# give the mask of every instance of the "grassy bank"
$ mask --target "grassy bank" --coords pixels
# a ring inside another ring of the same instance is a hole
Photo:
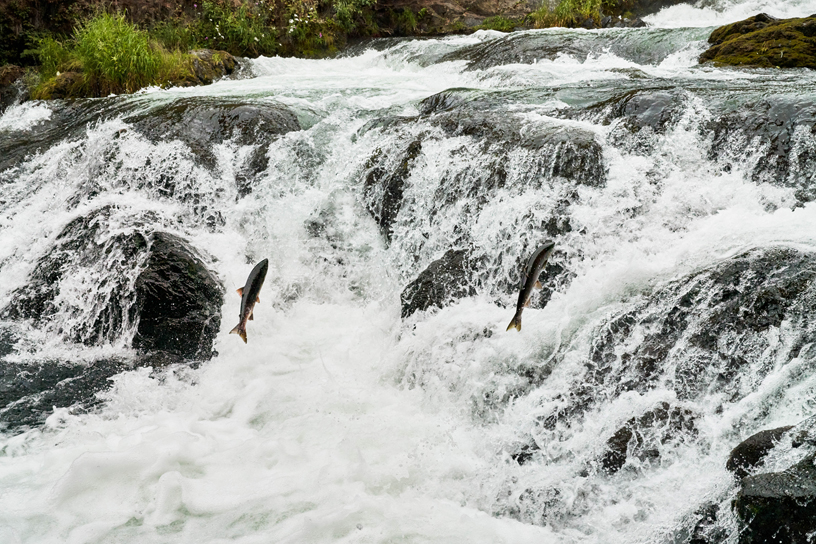
[[[231,0],[207,0],[191,4],[191,12],[149,24],[135,25],[125,13],[97,11],[80,20],[69,35],[34,33],[27,37],[28,48],[14,62],[37,66],[39,82],[32,91],[32,98],[76,96],[102,96],[112,93],[132,92],[149,85],[197,84],[201,82],[202,58],[190,55],[188,51],[204,49],[227,52],[232,55],[253,57],[277,55],[315,57],[332,53],[351,36],[371,34],[378,31],[371,10],[376,0],[280,0],[235,3]],[[209,64],[221,62],[217,54],[206,59]]]

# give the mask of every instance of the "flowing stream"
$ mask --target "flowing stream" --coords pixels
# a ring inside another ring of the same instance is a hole
[[[7,407],[0,437],[0,543],[226,542],[247,543],[662,543],[687,541],[705,509],[717,508],[716,541],[737,541],[737,522],[729,507],[737,488],[724,463],[735,444],[758,430],[797,423],[816,413],[811,282],[816,244],[816,73],[805,70],[731,70],[697,65],[711,28],[764,10],[779,17],[815,14],[816,1],[753,1],[673,7],[648,18],[649,28],[588,31],[559,29],[366,42],[330,60],[262,58],[249,62],[240,80],[71,103],[29,101],[0,115],[0,308],[14,303],[45,255],[59,247],[62,276],[47,320],[5,315],[14,337],[0,336],[0,355],[20,373],[29,365],[91,365],[102,359],[134,357],[135,324],[127,317],[133,280],[145,263],[115,249],[122,236],[158,229],[188,241],[226,288],[215,357],[193,364],[123,367],[92,394],[93,405],[49,408],[39,424],[16,425]],[[223,104],[268,107],[297,119],[298,128],[254,139],[231,133],[215,141],[191,120],[166,113]],[[451,249],[468,253],[468,295],[401,318],[400,294],[421,272]],[[523,331],[504,332],[515,310],[519,264],[548,237],[557,241],[542,294],[525,310]],[[237,322],[240,288],[252,266],[265,257],[271,264],[245,344],[228,332]],[[103,249],[91,260],[65,239],[66,227],[90,217],[88,236]],[[747,315],[765,299],[724,307],[727,297],[749,297],[761,291],[787,308],[779,320],[766,303],[761,323]],[[611,439],[630,429],[618,460],[608,453]],[[100,310],[113,300],[125,309],[114,316]],[[151,119],[170,119],[152,130]]]

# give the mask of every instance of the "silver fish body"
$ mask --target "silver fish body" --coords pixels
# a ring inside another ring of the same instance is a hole
[[[554,241],[548,240],[535,251],[528,260],[525,266],[520,283],[520,291],[515,315],[506,329],[508,331],[512,328],[516,328],[519,332],[521,329],[521,317],[523,309],[529,304],[529,300],[535,287],[540,289],[541,285],[538,280],[540,274],[552,253],[555,245]]]
[[[236,290],[241,297],[241,303],[239,315],[239,324],[230,331],[230,335],[234,333],[239,335],[246,344],[247,340],[246,331],[247,320],[253,320],[254,305],[259,302],[259,294],[268,270],[268,259],[264,259],[254,267],[247,278],[245,286]]]

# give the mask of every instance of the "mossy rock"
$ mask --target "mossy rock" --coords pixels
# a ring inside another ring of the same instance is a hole
[[[777,19],[765,14],[759,14],[745,20],[718,28],[711,35],[708,41],[713,45],[699,57],[700,62],[712,62],[717,65],[726,66],[743,66],[793,68],[798,67],[816,68],[816,14],[803,18]]]

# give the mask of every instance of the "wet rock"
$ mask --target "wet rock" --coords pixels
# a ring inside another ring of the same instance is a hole
[[[429,115],[453,110],[464,105],[469,105],[472,109],[474,106],[474,97],[477,101],[478,97],[482,95],[483,91],[465,88],[450,88],[424,99],[419,103],[418,108],[421,115]]]
[[[153,234],[149,257],[144,269],[137,278],[135,284],[136,302],[134,310],[139,320],[136,334],[133,340],[133,347],[144,351],[161,351],[187,359],[207,360],[213,356],[212,344],[220,326],[224,289],[217,277],[210,271],[182,239],[166,233],[158,232]]]
[[[470,267],[467,250],[449,250],[439,259],[433,262],[412,281],[401,293],[402,317],[405,318],[418,311],[423,311],[433,307],[441,308],[448,304],[454,299],[474,295],[475,291],[470,280]]]
[[[139,260],[148,247],[148,239],[139,231],[110,233],[106,227],[113,207],[107,206],[80,217],[67,224],[57,237],[54,246],[38,260],[25,285],[17,289],[12,295],[10,303],[0,311],[0,318],[12,320],[30,320],[35,327],[53,327],[68,341],[94,345],[110,342],[118,338],[136,317],[131,310],[133,296],[128,287],[129,283],[128,272],[139,265]],[[80,300],[62,301],[59,296],[62,289],[72,290],[72,277],[85,273],[95,275],[96,265],[105,268],[109,275],[98,279],[103,285],[85,287],[86,291]]]
[[[598,27],[594,19],[590,17],[590,18],[585,19],[579,26],[586,29],[593,29],[598,28]]]
[[[816,527],[816,454],[811,454],[782,472],[762,473],[744,478],[736,498],[733,503],[734,510],[742,525],[739,535],[739,544],[780,543],[807,543]]]
[[[784,434],[792,428],[792,426],[784,426],[778,428],[760,431],[746,439],[733,449],[726,464],[726,468],[733,473],[737,478],[741,479],[747,476],[760,464],[771,449],[777,444]]]
[[[788,19],[777,19],[762,13],[748,19],[715,29],[709,37],[709,42],[713,45],[699,57],[700,62],[712,62],[718,65],[791,68],[796,67],[816,68],[816,16]]]
[[[696,435],[697,431],[694,423],[696,416],[692,411],[663,402],[656,407],[646,412],[641,416],[632,418],[611,437],[607,440],[607,449],[601,458],[600,463],[606,473],[612,474],[620,470],[631,455],[642,461],[660,458],[660,446],[670,441],[677,440]]]
[[[801,202],[809,202],[816,198],[816,154],[809,142],[816,129],[816,101],[806,98],[776,97],[756,103],[745,104],[737,110],[726,112],[706,124],[705,131],[712,138],[708,157],[727,164],[749,165],[751,178],[758,183],[769,183],[794,188],[797,199]],[[746,155],[746,150],[750,150],[751,155]]]
[[[363,191],[366,204],[368,210],[377,222],[383,235],[390,242],[393,232],[393,227],[402,204],[403,191],[405,182],[410,173],[412,164],[422,150],[422,144],[420,140],[413,140],[396,159],[391,158],[379,151],[368,161]]]
[[[727,541],[728,535],[724,528],[718,525],[719,505],[714,503],[709,503],[700,507],[695,513],[699,517],[690,534],[688,540],[688,544],[719,544]]]
[[[0,66],[0,115],[9,107],[26,100],[28,95],[27,89],[23,83],[22,78],[25,72],[23,68],[13,65]]]
[[[236,68],[237,63],[235,58],[227,52],[208,49],[190,51],[190,53],[193,73],[197,79],[197,84],[210,84],[217,79],[221,78],[233,73]]]
[[[603,150],[593,132],[568,125],[543,123],[530,126],[524,126],[505,112],[476,112],[468,107],[441,113],[428,119],[431,124],[438,126],[450,137],[466,135],[482,141],[486,145],[495,149],[485,151],[492,155],[498,152],[496,148],[510,149],[519,148],[540,153],[539,163],[540,173],[543,178],[560,177],[572,180],[579,184],[597,187],[605,186],[606,180],[606,169],[603,159]],[[485,189],[483,182],[479,188]]]
[[[621,121],[622,127],[631,132],[639,132],[646,127],[655,133],[663,133],[674,124],[683,111],[684,99],[681,93],[675,91],[651,90],[634,90],[600,103],[576,114],[576,118],[585,118],[608,125],[617,120]]]
[[[283,105],[266,102],[251,102],[202,98],[183,98],[145,113],[129,116],[126,120],[133,123],[135,129],[154,142],[178,140],[185,143],[204,165],[211,168],[215,163],[212,147],[231,139],[238,145],[257,147],[243,168],[238,172],[237,179],[239,194],[245,195],[251,192],[252,182],[257,174],[265,170],[268,162],[266,153],[269,143],[283,134],[302,129],[295,114]]]

